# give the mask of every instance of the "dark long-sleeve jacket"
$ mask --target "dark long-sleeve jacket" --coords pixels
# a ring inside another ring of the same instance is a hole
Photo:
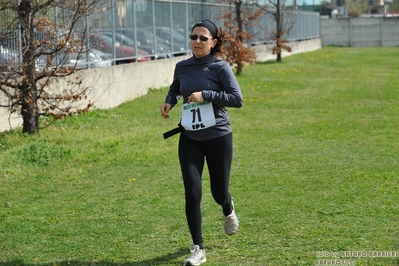
[[[184,130],[183,133],[188,137],[195,140],[207,140],[220,137],[232,132],[226,107],[233,107],[240,108],[243,103],[243,98],[241,90],[236,78],[228,63],[210,54],[202,58],[195,58],[194,56],[188,59],[181,61],[176,64],[173,81],[166,97],[165,102],[175,106],[180,98],[183,97],[183,103],[187,103],[189,96],[194,92],[202,91],[203,101],[212,102],[216,120],[216,124],[212,127],[196,131],[190,131]]]

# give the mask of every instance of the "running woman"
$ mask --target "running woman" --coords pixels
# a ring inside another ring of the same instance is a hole
[[[192,57],[177,63],[174,72],[174,78],[164,102],[160,107],[160,111],[163,118],[169,118],[169,112],[177,103],[179,99],[183,97],[182,114],[180,124],[181,132],[178,147],[178,154],[183,180],[185,192],[185,208],[186,216],[193,243],[193,247],[189,256],[182,265],[199,265],[206,262],[206,258],[202,233],[202,214],[201,210],[202,188],[202,174],[205,161],[209,170],[211,193],[216,203],[220,205],[225,218],[224,229],[229,236],[238,232],[239,222],[235,212],[231,194],[229,193],[230,175],[233,153],[233,139],[232,130],[227,112],[226,107],[240,108],[243,103],[243,99],[240,87],[232,70],[228,63],[223,60],[222,49],[225,42],[223,30],[217,27],[212,21],[204,19],[196,23],[192,28],[190,37]]]

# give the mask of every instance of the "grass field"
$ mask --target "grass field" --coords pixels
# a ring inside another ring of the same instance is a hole
[[[344,48],[328,47],[320,50],[284,58],[282,63],[268,62],[245,67],[242,76],[238,77],[243,92],[245,104],[241,109],[229,109],[234,135],[234,159],[232,171],[231,189],[240,223],[239,233],[231,237],[224,235],[222,210],[214,203],[209,190],[209,175],[203,176],[203,231],[209,266],[284,265],[321,265],[334,262],[340,265],[399,265],[399,48]],[[180,116],[178,107],[172,110],[170,120],[162,120],[158,109],[168,91],[162,88],[111,110],[98,110],[61,121],[33,136],[24,135],[16,131],[0,133],[0,266],[27,265],[53,266],[82,265],[105,266],[181,265],[192,245],[185,219],[183,188],[177,156],[177,136],[163,141],[162,133],[176,126]],[[394,253],[372,253],[390,251]]]

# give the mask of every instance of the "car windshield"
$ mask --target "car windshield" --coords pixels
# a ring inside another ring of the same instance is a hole
[[[124,44],[131,46],[135,46],[135,42],[131,39],[122,34],[115,33],[115,36],[116,40],[120,41],[123,45]]]
[[[99,35],[100,38],[109,44],[112,44],[112,38],[106,35]],[[115,46],[121,46],[121,43],[116,41],[114,43]]]

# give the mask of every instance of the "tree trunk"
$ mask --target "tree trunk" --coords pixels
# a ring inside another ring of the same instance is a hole
[[[242,67],[238,66],[236,68],[236,75],[239,76],[242,72]]]
[[[31,87],[28,83],[24,83],[20,89],[22,97],[21,102],[22,100],[21,109],[21,114],[23,118],[23,128],[22,132],[30,134],[37,133],[39,132],[39,116],[38,111],[36,107],[37,105],[37,93],[36,89]]]
[[[276,27],[277,31],[276,36],[276,44],[278,48],[277,58],[276,61],[278,62],[282,62],[282,58],[281,54],[282,50],[281,43],[281,39],[284,33],[283,32],[283,20],[282,22],[283,14],[283,10],[282,1],[278,0],[277,0],[276,13]]]
[[[241,9],[242,1],[234,1],[235,5],[236,18],[237,22],[238,32],[239,33],[243,32],[243,23],[241,15]],[[239,34],[238,33],[238,38],[241,43],[243,42],[243,39],[241,35]]]
[[[23,81],[20,86],[19,89],[21,97],[21,114],[23,118],[23,133],[27,133],[31,134],[39,132],[39,113],[37,107],[38,95],[35,78],[36,71],[35,66],[35,56],[34,58],[35,50],[34,21],[33,22],[34,15],[30,0],[21,0],[19,7],[19,18],[21,30],[22,42],[21,44],[23,53],[22,56],[21,69],[23,73],[22,77]]]
[[[278,62],[282,62],[282,58],[281,53],[277,53],[277,57],[276,61]]]

